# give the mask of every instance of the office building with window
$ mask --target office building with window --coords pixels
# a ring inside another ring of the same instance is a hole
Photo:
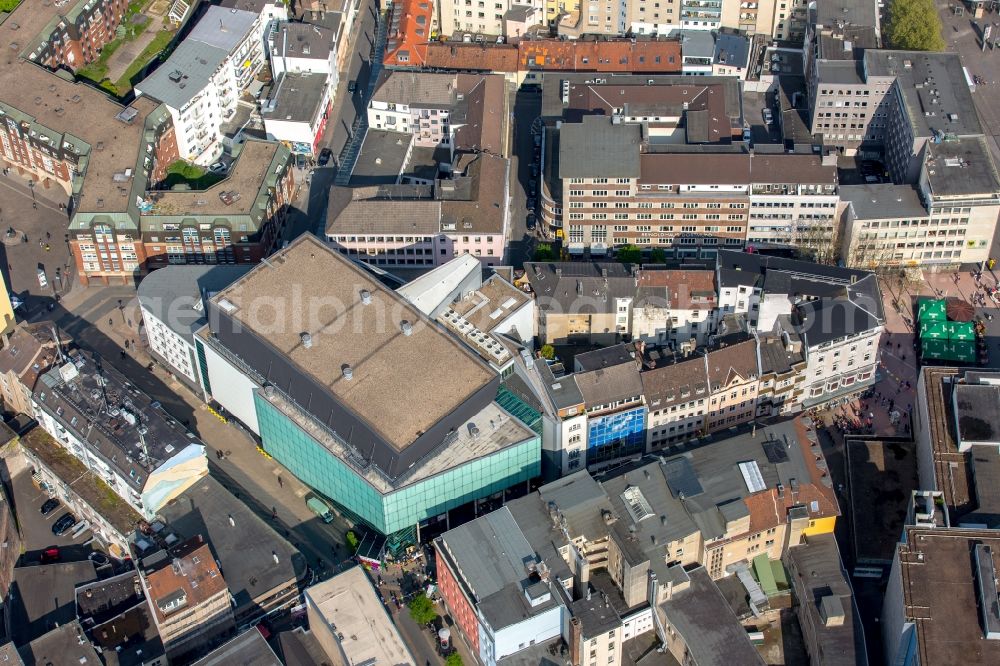
[[[500,377],[486,362],[409,303],[313,236],[305,235],[208,301],[210,327],[199,331],[197,340],[215,400],[261,436],[263,448],[306,484],[379,533],[387,535],[403,531],[413,539],[417,526],[447,515],[449,510],[530,480],[540,473],[540,436],[496,403]],[[303,313],[298,319],[260,317],[264,305]]]
[[[935,270],[954,270],[961,264],[981,263],[990,258],[990,244],[1000,213],[1000,178],[983,136],[928,143],[922,148],[923,162],[917,184],[870,184],[845,187],[841,196],[847,204],[843,214],[844,233],[842,255],[848,265],[871,269],[882,266],[920,266]]]
[[[273,142],[248,140],[235,151],[235,160],[225,178],[204,190],[184,190],[140,189],[126,205],[128,214],[109,217],[99,204],[93,212],[77,211],[69,224],[70,240],[79,275],[84,282],[132,282],[151,270],[172,264],[210,264],[255,263],[271,251],[286,216],[294,186],[291,155],[287,148]],[[158,146],[158,142],[169,141],[172,129],[159,140],[153,124],[146,133],[145,153],[140,159],[141,168],[153,179],[173,160],[169,147]],[[169,118],[164,110],[153,122],[169,128]]]
[[[626,362],[591,371],[575,373],[574,377],[584,400],[587,417],[587,467],[593,469],[627,458],[641,456],[645,450],[646,407],[638,367],[633,359]]]

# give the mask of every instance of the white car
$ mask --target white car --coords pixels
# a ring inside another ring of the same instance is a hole
[[[209,171],[216,174],[223,174],[227,172],[228,166],[224,162],[220,161],[215,163],[214,163],[209,167]]]

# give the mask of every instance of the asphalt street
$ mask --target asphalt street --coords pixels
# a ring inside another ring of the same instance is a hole
[[[513,148],[511,158],[511,221],[507,262],[511,265],[518,267],[531,258],[531,253],[537,239],[534,232],[528,230],[526,223],[528,191],[532,180],[538,181],[537,175],[532,176],[531,169],[533,163],[537,164],[536,155],[531,129],[532,122],[541,115],[541,92],[520,90],[508,96],[511,101],[510,124],[513,139],[509,143]],[[537,189],[535,198],[537,202]]]

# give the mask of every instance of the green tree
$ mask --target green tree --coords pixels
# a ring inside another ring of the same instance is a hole
[[[433,603],[424,593],[417,594],[408,604],[408,607],[411,618],[419,625],[426,625],[437,619],[437,613]]]
[[[345,536],[346,543],[349,549],[352,554],[356,552],[359,546],[359,541],[356,535],[353,531],[348,531]]]
[[[892,0],[890,5],[888,35],[891,46],[897,49],[928,51],[943,51],[946,45],[942,33],[942,24],[933,0]]]
[[[555,350],[553,346],[549,344],[546,344],[541,347],[540,352],[541,356],[546,359],[550,360],[554,359],[555,355]]]
[[[551,245],[547,243],[538,243],[535,247],[532,253],[532,261],[553,261],[557,259],[557,256]]]
[[[641,263],[642,255],[642,251],[637,245],[626,245],[616,249],[616,257],[621,263],[636,264]]]
[[[666,262],[666,252],[661,248],[653,248],[650,253],[650,263],[657,264],[662,264]]]
[[[453,652],[446,658],[445,662],[445,666],[463,666],[463,662],[461,656],[457,652]]]

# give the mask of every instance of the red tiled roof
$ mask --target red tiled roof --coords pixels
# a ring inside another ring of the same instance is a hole
[[[445,42],[428,42],[428,35],[417,36],[415,20],[411,15],[417,12],[406,8],[419,5],[426,0],[405,0],[399,9],[400,17],[397,31],[390,34],[390,42],[384,62],[388,66],[428,67],[478,71],[509,72],[533,70],[588,72],[659,73],[680,73],[682,60],[680,42],[675,40],[636,40],[626,39],[591,41],[567,41],[555,39],[521,40],[518,45],[498,44],[476,44]],[[405,54],[402,61],[398,56],[401,51]],[[429,9],[426,21],[430,21]],[[394,33],[396,44],[392,43]]]
[[[434,11],[431,0],[403,0],[394,4],[387,35],[386,50],[383,63],[388,66],[402,66],[421,67],[427,65],[427,47],[430,40],[431,26]]]
[[[799,491],[793,494],[790,488],[784,488],[784,497],[778,497],[777,489],[773,488],[749,496],[744,499],[750,513],[750,532],[756,532],[786,522],[788,510],[796,505],[808,507],[810,519],[840,516],[840,511],[834,490],[823,483],[822,479],[829,473],[825,470],[821,470],[816,464],[817,457],[811,450],[811,443],[806,434],[806,429],[801,419],[796,419],[795,424],[797,435],[796,439],[806,463],[809,475],[809,479],[799,479]],[[811,511],[814,500],[818,511]]]
[[[427,46],[427,66],[433,68],[511,73],[517,71],[518,63],[518,49],[515,45],[501,44],[479,44],[434,42]]]
[[[523,70],[534,69],[567,71],[673,73],[681,71],[681,42],[674,40],[652,40],[640,41],[628,39],[604,41],[522,40],[519,44],[519,67]]]

